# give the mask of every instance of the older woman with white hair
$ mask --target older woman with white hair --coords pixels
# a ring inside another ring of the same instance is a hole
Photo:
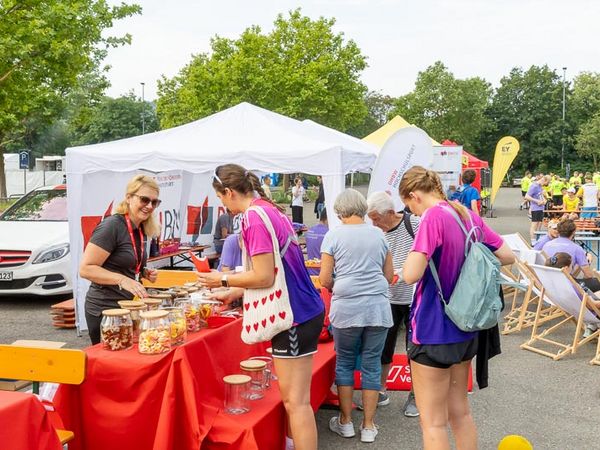
[[[414,238],[419,226],[420,218],[406,211],[396,212],[391,196],[385,192],[373,192],[367,199],[367,213],[373,224],[384,232],[392,256],[394,271],[401,271],[414,242]],[[410,309],[413,296],[413,287],[401,281],[389,287],[389,298],[391,306],[393,321],[393,326],[388,330],[387,337],[381,359],[382,369],[381,380],[382,388],[379,394],[378,406],[388,405],[390,401],[386,391],[386,382],[393,358],[400,325],[403,324],[405,329],[405,343],[408,348],[408,337]],[[404,415],[408,417],[417,417],[419,413],[416,404],[413,391],[411,389],[404,406]]]
[[[362,392],[364,415],[361,431],[361,442],[373,442],[378,432],[374,420],[381,383],[381,356],[388,330],[393,323],[387,289],[393,278],[393,266],[388,244],[381,230],[364,222],[368,204],[362,194],[353,189],[347,189],[335,199],[334,210],[343,224],[328,232],[322,244],[321,272],[319,277],[321,284],[333,291],[330,316],[337,356],[336,363],[336,383],[340,400],[340,415],[331,418],[329,425],[331,430],[343,437],[353,437],[355,432],[351,416],[354,379],[354,370],[358,356],[361,357]]]

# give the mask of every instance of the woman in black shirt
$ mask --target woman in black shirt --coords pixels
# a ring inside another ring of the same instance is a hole
[[[100,342],[100,324],[103,310],[119,307],[117,302],[121,300],[131,300],[133,296],[146,297],[147,293],[140,281],[142,276],[153,283],[157,276],[157,270],[145,268],[147,257],[147,238],[158,236],[159,226],[153,213],[160,203],[159,197],[159,188],[154,179],[144,175],[138,175],[131,179],[127,186],[125,199],[117,206],[113,215],[105,219],[96,227],[84,252],[79,272],[80,276],[91,281],[91,285],[86,295],[85,316],[92,345]]]

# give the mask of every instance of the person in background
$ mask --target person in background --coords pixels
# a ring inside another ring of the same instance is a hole
[[[235,268],[242,265],[242,253],[240,237],[240,233],[234,233],[226,237],[224,242],[220,258],[219,265],[217,269],[218,271],[223,272],[235,271]]]
[[[541,176],[538,180],[531,183],[530,187],[525,197],[526,200],[530,202],[530,209],[531,219],[530,234],[531,246],[535,245],[536,237],[536,232],[540,229],[544,216],[544,210],[547,200],[543,191],[543,187],[549,183],[549,177],[545,176]]]
[[[286,439],[286,449],[307,450],[317,450],[317,431],[314,413],[310,402],[311,384],[313,368],[313,356],[317,351],[318,338],[322,330],[324,317],[324,305],[306,270],[301,249],[297,241],[292,240],[282,260],[286,284],[294,320],[293,327],[278,334],[271,339],[272,354],[281,397],[291,431],[291,438]],[[252,269],[239,273],[198,273],[198,281],[206,288],[226,287],[230,289],[214,292],[214,297],[228,304],[242,297],[245,289],[268,288],[275,284],[275,268],[273,242],[270,232],[258,213],[249,208],[261,208],[267,216],[274,230],[279,247],[283,248],[294,233],[291,223],[278,206],[272,203],[262,190],[260,181],[255,174],[236,164],[224,164],[215,170],[212,184],[217,196],[227,208],[236,213],[244,213],[241,233],[245,251],[251,260]]]
[[[563,195],[562,190],[566,188],[566,184],[565,184],[564,180],[557,176],[555,176],[552,180],[550,184],[553,202],[554,207],[558,207],[562,206],[563,202]]]
[[[573,240],[576,232],[576,225],[574,221],[569,219],[563,219],[557,226],[559,237],[548,242],[541,249],[550,257],[560,252],[568,253],[571,257],[573,262],[572,269],[573,274],[578,267],[582,270],[584,277],[589,278],[594,277],[594,273],[590,266],[586,253],[581,246],[577,245]]]
[[[297,177],[294,181],[294,185],[292,189],[292,221],[295,223],[303,224],[303,204],[304,206],[303,198],[305,191],[301,177]]]
[[[228,235],[232,234],[234,231],[234,215],[230,210],[226,210],[225,212],[218,217],[217,222],[215,229],[214,236],[214,245],[216,254],[221,254],[222,252],[224,242]]]
[[[318,186],[318,193],[317,198],[315,202],[314,212],[315,212],[317,218],[320,218],[320,214],[323,209],[324,209],[325,205],[324,193],[322,177],[321,176],[317,176]]]
[[[400,274],[400,279],[410,285],[417,283],[411,311],[408,355],[411,360],[411,374],[420,420],[425,450],[450,449],[448,425],[453,432],[458,449],[477,449],[477,429],[471,413],[467,389],[472,358],[476,355],[478,346],[478,333],[461,331],[446,314],[438,288],[429,266],[429,260],[437,266],[444,298],[449,298],[459,278],[465,258],[465,235],[450,210],[451,207],[467,227],[470,221],[481,230],[480,240],[495,254],[501,264],[505,265],[514,263],[514,255],[499,235],[486,225],[483,219],[457,202],[448,202],[438,173],[415,165],[405,172],[400,182],[399,191],[401,199],[421,220],[414,244]]]
[[[463,172],[462,177],[463,184],[459,199],[461,204],[462,204],[467,208],[473,211],[479,216],[479,205],[478,203],[481,199],[479,192],[472,184],[476,177],[475,171],[471,169],[468,169]]]
[[[543,236],[537,241],[533,247],[534,251],[535,250],[541,251],[544,245],[551,240],[555,239],[559,236],[557,226],[558,228],[558,221],[552,220],[548,222],[547,229],[547,234]]]
[[[600,192],[598,188],[595,183],[593,183],[591,175],[590,175],[585,178],[585,184],[581,188],[582,205],[581,216],[579,216],[583,219],[592,219],[597,217],[598,204],[598,200],[600,197]]]
[[[359,354],[361,358],[361,380],[364,411],[363,421],[360,427],[362,442],[374,442],[378,432],[374,420],[381,383],[381,357],[388,330],[393,324],[388,294],[388,287],[394,276],[392,258],[382,230],[365,223],[364,218],[367,212],[367,203],[362,194],[353,189],[346,189],[335,199],[334,210],[343,224],[328,232],[323,240],[319,280],[322,286],[333,291],[330,314],[336,354],[335,380],[340,401],[340,414],[330,418],[329,429],[343,437],[353,437],[355,433],[351,415],[355,365]]]
[[[446,193],[447,198],[450,200],[458,200],[458,198],[460,195],[455,185],[450,185]]]
[[[272,194],[270,189],[271,183],[272,181],[270,176],[266,175],[263,179],[263,183],[261,187],[265,193],[266,197],[270,200],[272,200]]]
[[[532,176],[531,172],[527,171],[523,177],[521,181],[521,192],[523,199],[523,200],[519,208],[521,211],[524,207],[528,209],[528,203],[525,197],[529,188],[531,184],[532,180],[531,176]]]
[[[593,177],[592,179],[593,181],[600,190],[600,172],[597,171],[593,173]]]
[[[160,226],[154,215],[156,208],[160,205],[158,185],[153,178],[143,175],[135,175],[127,185],[125,198],[116,208],[114,214],[100,222],[95,229],[84,251],[78,274],[83,278],[92,281],[85,298],[85,316],[91,341],[94,345],[100,343],[100,325],[103,311],[107,309],[119,308],[118,301],[130,300],[134,297],[148,297],[147,293],[141,282],[142,277],[152,282],[156,282],[158,271],[144,267],[147,260],[147,238],[159,236]]]
[[[566,190],[566,194],[563,198],[563,202],[564,210],[569,213],[574,212],[578,212],[579,208],[580,199],[576,196],[576,192],[575,188],[571,187]]]
[[[321,259],[321,248],[322,242],[329,229],[328,226],[327,214],[326,209],[322,209],[319,220],[320,222],[307,230],[305,237],[307,254],[307,259]],[[309,274],[314,276],[319,275],[319,269],[308,268]]]
[[[395,273],[401,271],[404,264],[414,242],[414,238],[419,226],[419,217],[406,212],[397,213],[394,208],[394,204],[390,195],[384,192],[374,192],[367,199],[367,214],[374,226],[380,228],[384,233],[389,246]],[[393,325],[388,331],[381,359],[382,369],[381,379],[382,389],[379,394],[378,406],[384,406],[390,404],[390,399],[385,389],[395,350],[398,333],[401,326],[405,328],[405,344],[408,349],[408,342],[410,306],[413,298],[413,288],[401,281],[389,287],[389,297],[392,309]],[[404,415],[408,417],[417,417],[419,413],[416,404],[413,390],[411,390],[403,408]]]
[[[569,180],[569,182],[570,186],[575,188],[576,192],[582,184],[582,180],[579,172],[575,171],[574,171],[573,175]]]

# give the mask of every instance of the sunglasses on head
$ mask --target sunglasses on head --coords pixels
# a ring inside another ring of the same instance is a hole
[[[215,180],[224,187],[225,186],[224,184],[217,174],[218,169],[219,171],[220,166],[216,168],[213,174],[213,179]]]
[[[146,196],[141,196],[137,194],[132,194],[137,197],[138,197],[141,203],[145,206],[149,204],[154,208],[158,207],[161,203],[162,201],[159,199],[152,199]]]

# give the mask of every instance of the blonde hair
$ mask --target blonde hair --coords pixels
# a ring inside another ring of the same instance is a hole
[[[129,213],[129,205],[127,201],[128,197],[134,195],[144,186],[156,191],[159,195],[160,190],[158,185],[154,179],[145,175],[135,175],[128,183],[126,189],[126,197],[115,207],[113,214],[117,214],[124,215]],[[149,218],[142,222],[144,233],[151,238],[159,236],[160,232],[160,225],[157,221],[154,215],[154,210]]]
[[[434,171],[426,169],[421,166],[414,166],[404,173],[399,186],[399,191],[401,198],[408,198],[411,192],[420,191],[427,193],[431,193],[443,200],[447,201],[461,217],[468,219],[470,216],[466,207],[455,201],[448,201],[438,174]]]

